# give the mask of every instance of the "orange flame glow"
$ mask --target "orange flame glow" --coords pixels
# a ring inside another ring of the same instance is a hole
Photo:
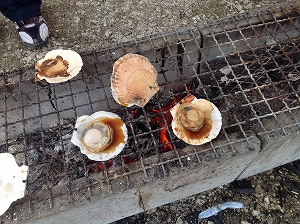
[[[97,173],[103,171],[105,170],[103,169],[108,169],[113,165],[113,161],[111,159],[110,161],[102,162],[92,162],[92,163],[88,165],[89,169],[89,173]],[[123,157],[123,160],[125,164],[128,164],[134,162],[138,161],[129,157]],[[121,161],[121,159],[117,159],[117,163]]]
[[[175,100],[174,100],[168,105],[162,108],[161,109],[164,119],[158,114],[150,120],[153,122],[151,123],[158,124],[159,127],[162,128],[159,132],[159,142],[162,146],[160,152],[165,152],[174,150],[173,149],[173,147],[169,140],[171,140],[169,135],[167,131],[167,125],[168,127],[171,123],[173,118],[170,112],[170,109],[174,107],[175,105],[180,99],[179,97],[175,97]],[[150,108],[151,111],[155,113],[159,113],[161,111],[160,110],[152,108]]]

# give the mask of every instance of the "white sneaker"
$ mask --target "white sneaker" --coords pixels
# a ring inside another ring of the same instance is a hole
[[[39,16],[37,17],[33,17],[26,20],[20,21],[15,23],[16,28],[21,38],[26,45],[30,48],[39,48],[46,44],[48,42],[49,30],[47,25],[45,21],[42,17],[43,16]]]

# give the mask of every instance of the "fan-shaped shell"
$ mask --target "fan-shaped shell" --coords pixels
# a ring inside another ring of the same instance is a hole
[[[78,74],[82,67],[83,63],[81,58],[78,53],[71,50],[54,50],[47,53],[44,58],[38,61],[35,66],[36,72],[36,81],[39,81],[43,79],[50,83],[57,83],[66,81],[72,78]]]
[[[147,103],[159,89],[159,87],[156,81],[157,75],[157,71],[147,58],[143,56],[136,54],[128,54],[118,59],[114,64],[113,69],[113,73],[111,79],[111,84],[112,94],[115,100],[120,104],[124,106],[128,106],[137,105],[141,107],[145,106]]]
[[[28,171],[28,166],[23,166],[19,167],[17,164],[13,155],[8,153],[0,153],[0,216],[9,208],[11,203],[16,200],[23,197],[25,193],[26,182]]]
[[[194,95],[189,94],[184,98],[176,105],[170,111],[173,117],[172,124],[172,128],[175,135],[187,143],[193,145],[200,145],[210,141],[217,137],[221,129],[222,123],[222,119],[221,114],[217,107],[212,103],[204,99],[197,99]],[[201,110],[202,113],[199,119],[203,119],[203,123],[202,121],[199,123],[195,121],[186,123],[182,115],[187,107],[191,107],[195,111]],[[195,127],[187,126],[191,124]],[[204,116],[204,118],[201,117]]]
[[[71,142],[79,147],[80,147],[81,153],[86,154],[88,158],[92,160],[101,161],[105,161],[115,157],[121,152],[125,145],[127,140],[127,129],[125,124],[118,115],[110,112],[103,111],[99,111],[91,115],[92,116],[85,115],[78,117],[75,125],[75,129],[71,138]],[[97,131],[87,138],[85,139],[87,131],[93,127],[94,129],[98,129],[97,125],[100,125],[103,130],[102,133],[97,133]],[[91,144],[86,144],[88,140]],[[100,138],[98,139],[92,139],[94,138]]]

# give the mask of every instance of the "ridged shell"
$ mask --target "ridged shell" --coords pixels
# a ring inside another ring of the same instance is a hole
[[[47,53],[44,58],[38,61],[35,66],[36,74],[36,81],[41,81],[39,80],[45,79],[49,83],[58,83],[66,81],[74,77],[78,74],[82,67],[83,63],[81,58],[78,53],[71,50],[54,50]]]
[[[191,145],[200,145],[208,142],[217,137],[221,129],[222,123],[222,119],[221,114],[217,107],[212,103],[204,99],[197,99],[194,95],[189,94],[170,110],[173,118],[172,123],[172,128],[175,135],[180,139]],[[204,116],[204,122],[202,127],[197,131],[192,131],[185,128],[181,121],[180,117],[181,109],[186,105],[194,105],[195,108],[200,108]]]
[[[79,147],[80,147],[81,153],[86,154],[89,159],[97,161],[105,161],[115,157],[122,151],[127,141],[127,129],[125,124],[118,115],[110,112],[104,111],[99,111],[89,116],[87,114],[77,118],[74,131],[72,135],[71,142]],[[98,123],[103,123],[111,127],[111,131],[109,132],[113,132],[112,139],[106,147],[100,151],[92,149],[88,147],[85,143],[83,138],[84,134],[83,132],[87,129],[95,124],[100,124]]]
[[[19,167],[17,164],[15,159],[13,155],[9,153],[0,153],[0,215],[2,215],[10,206],[12,202],[20,198],[24,197],[27,177],[28,173],[28,166],[23,166]]]
[[[113,73],[111,79],[111,84],[112,94],[115,100],[120,104],[124,106],[128,106],[137,105],[143,108],[147,103],[159,89],[159,87],[156,81],[157,75],[157,71],[147,58],[143,56],[136,54],[128,54],[118,59],[114,64],[113,69]]]

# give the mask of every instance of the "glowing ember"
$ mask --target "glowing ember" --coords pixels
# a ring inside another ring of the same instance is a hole
[[[107,170],[111,165],[112,167],[113,161],[108,161],[104,163],[102,162],[94,162],[89,165],[89,173],[97,173],[102,171],[106,168]]]
[[[162,129],[159,133],[160,139],[160,144],[164,145],[163,146],[161,152],[165,152],[173,150],[173,147],[171,143],[170,144],[170,139],[169,135],[167,131],[167,128]]]
[[[128,163],[136,162],[136,160],[129,157],[123,157],[123,160],[125,164],[130,164]]]
[[[132,111],[131,109],[131,114],[132,118],[133,118],[137,117],[139,110],[137,109],[133,109]]]
[[[181,98],[177,96],[170,104],[160,109],[162,110],[164,119],[162,118],[158,115],[154,117],[151,119],[152,123],[157,124],[158,124],[160,128],[162,128],[159,132],[159,142],[162,146],[160,152],[165,152],[172,151],[173,149],[173,147],[169,140],[171,140],[167,130],[167,128],[171,123],[173,118],[170,112],[170,110],[177,102],[181,100]],[[155,113],[159,113],[161,111],[159,110],[154,108],[150,108],[151,111]]]
[[[113,161],[109,161],[105,162],[94,162],[88,165],[89,169],[88,173],[96,173],[101,172],[108,169],[113,165]],[[124,164],[128,164],[134,162],[138,161],[129,157],[123,157]],[[119,158],[116,162],[116,163],[120,163],[121,160]]]
[[[174,150],[173,146],[171,143],[171,139],[169,135],[167,127],[171,125],[173,118],[170,112],[170,109],[174,107],[174,106],[183,98],[179,96],[175,96],[171,103],[160,109],[153,108],[149,108],[149,110],[156,114],[155,115],[151,120],[152,124],[157,125],[159,129],[159,142],[160,146],[159,149],[160,153],[162,153]],[[109,161],[105,162],[94,162],[88,165],[89,169],[89,173],[95,173],[103,171],[109,168],[113,165],[113,161]],[[140,116],[141,110],[139,109],[131,109],[130,114],[131,118],[135,119],[136,118]],[[129,157],[123,157],[122,159],[125,165],[134,162],[138,161]],[[117,163],[121,163],[121,159],[118,159],[114,161]]]

